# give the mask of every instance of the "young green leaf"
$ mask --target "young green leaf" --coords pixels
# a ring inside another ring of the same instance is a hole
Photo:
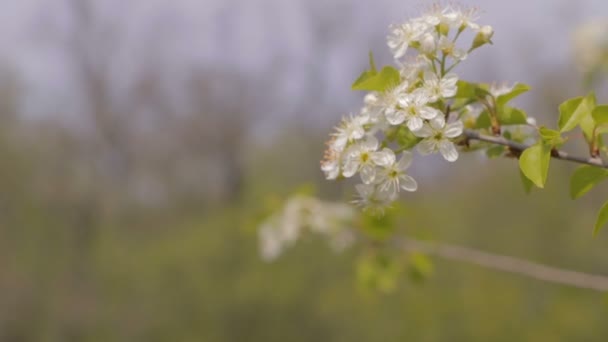
[[[526,194],[530,194],[531,191],[534,185],[523,173],[520,168],[519,172],[523,187]]]
[[[570,181],[570,195],[572,199],[576,199],[582,196],[589,191],[596,185],[604,180],[608,178],[608,170],[603,169],[598,167],[590,166],[585,166],[578,167],[573,174]]]
[[[372,71],[366,71],[353,83],[352,88],[354,90],[377,91],[381,92],[386,90],[392,87],[399,85],[400,81],[400,75],[398,70],[393,67],[389,66],[385,66],[379,73],[375,73]]]
[[[475,128],[479,129],[483,129],[488,128],[491,126],[491,120],[489,114],[487,110],[484,110],[478,117],[475,123]]]
[[[601,208],[596,221],[593,233],[594,237],[601,230],[608,221],[608,202],[606,202]]]
[[[549,129],[543,126],[539,128],[539,134],[544,143],[551,146],[557,146],[563,144],[565,141],[560,132],[555,130]]]
[[[527,123],[526,118],[526,114],[523,110],[511,107],[505,106],[498,110],[497,115],[499,122],[504,125],[510,125],[525,124]]]
[[[575,128],[585,117],[590,116],[592,111],[595,106],[595,93],[591,93],[585,97],[579,97],[567,100],[560,105],[559,108],[560,115],[558,123],[561,132],[569,131]]]
[[[538,187],[543,188],[547,178],[551,151],[549,147],[541,142],[524,150],[519,159],[519,166],[524,175]]]
[[[530,90],[530,87],[527,85],[519,83],[517,83],[510,92],[504,94],[497,97],[496,102],[497,106],[499,107],[504,105],[514,98]]]
[[[608,123],[608,105],[599,105],[594,108],[592,112],[592,116],[596,124],[599,125]]]

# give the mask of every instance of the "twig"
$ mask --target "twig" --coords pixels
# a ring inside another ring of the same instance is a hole
[[[508,140],[502,137],[500,137],[485,135],[473,130],[465,129],[463,135],[470,140],[476,140],[501,145],[506,146],[515,151],[522,152],[531,146]],[[570,155],[566,152],[559,150],[553,150],[551,154],[553,158],[569,161],[608,169],[608,164],[603,162],[600,158],[588,158]]]
[[[398,247],[410,251],[416,251],[440,257],[451,260],[456,260],[470,263],[495,270],[504,271],[548,282],[585,289],[590,289],[603,292],[608,291],[608,276],[590,274],[547,266],[529,261],[508,256],[493,254],[465,247],[435,242],[427,242],[410,238],[406,238],[398,241]]]

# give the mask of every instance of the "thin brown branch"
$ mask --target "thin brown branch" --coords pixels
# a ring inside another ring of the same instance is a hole
[[[473,130],[465,129],[463,135],[470,140],[475,140],[506,146],[510,148],[513,151],[521,153],[531,145],[528,145],[508,140],[502,137],[485,135]],[[577,156],[573,156],[564,151],[558,150],[552,150],[551,156],[554,158],[568,161],[583,164],[604,168],[608,168],[608,164],[604,162],[599,158],[588,158]]]
[[[489,253],[470,248],[442,243],[434,242],[429,242],[408,238],[398,240],[398,247],[408,251],[415,251],[444,258],[450,260],[455,260],[469,263],[495,270],[508,272],[527,277],[552,283],[586,289],[590,289],[603,292],[608,291],[608,276],[597,275],[563,269],[548,266],[513,257]]]

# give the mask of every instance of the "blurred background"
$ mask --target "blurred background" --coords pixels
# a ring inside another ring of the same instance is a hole
[[[436,260],[435,275],[420,285],[404,280],[395,291],[385,294],[362,290],[355,278],[356,247],[338,255],[315,237],[302,242],[270,264],[260,259],[255,229],[267,211],[304,183],[321,190],[316,193],[324,199],[346,201],[352,194],[352,185],[324,181],[319,166],[327,134],[343,115],[358,111],[363,94],[350,91],[350,84],[367,65],[367,52],[373,50],[379,64],[392,63],[385,41],[389,25],[417,15],[430,2],[401,0],[356,1],[348,0],[1,0],[0,26],[0,341],[559,341],[605,341],[608,337],[606,296],[593,292],[548,284],[458,263]],[[490,160],[473,153],[451,166],[439,159],[418,162],[412,171],[422,188],[404,199],[405,228],[411,233],[581,271],[608,274],[608,233],[593,239],[591,235],[595,214],[606,197],[605,185],[575,203],[568,197],[568,177],[574,166],[555,161],[546,191],[524,195],[514,160]],[[517,102],[542,124],[555,125],[559,102],[585,92],[585,72],[577,62],[583,50],[572,35],[582,24],[608,22],[608,3],[603,0],[495,1],[461,2],[482,8],[480,23],[495,27],[494,45],[478,50],[457,70],[461,78],[473,81],[518,81],[532,85],[532,91]],[[599,102],[608,102],[608,93],[598,70],[593,71]]]

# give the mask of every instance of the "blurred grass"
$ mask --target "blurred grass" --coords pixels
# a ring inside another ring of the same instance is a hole
[[[458,263],[436,260],[436,274],[421,285],[404,280],[393,294],[372,293],[358,286],[355,276],[356,247],[340,255],[330,251],[323,240],[305,239],[274,263],[263,263],[258,255],[255,223],[270,194],[285,195],[309,173],[296,170],[315,158],[313,148],[290,157],[281,153],[285,144],[259,152],[249,165],[247,186],[239,201],[198,208],[195,202],[177,202],[164,210],[140,209],[109,215],[95,209],[88,222],[77,219],[86,206],[73,198],[56,193],[50,198],[33,188],[35,171],[43,166],[33,153],[24,155],[4,144],[0,182],[3,189],[0,262],[0,340],[5,341],[371,341],[488,341],[549,341],[568,340],[603,341],[608,335],[605,319],[608,309],[603,294],[548,284]],[[556,162],[546,190],[524,196],[514,160],[479,161],[474,155],[421,180],[425,190],[405,198],[408,235],[424,236],[583,271],[605,273],[606,233],[592,240],[590,227],[602,197],[599,189],[577,203],[568,199],[567,173],[572,167]],[[97,228],[90,238],[82,238],[83,223],[93,222]],[[324,194],[335,185],[320,183]]]

